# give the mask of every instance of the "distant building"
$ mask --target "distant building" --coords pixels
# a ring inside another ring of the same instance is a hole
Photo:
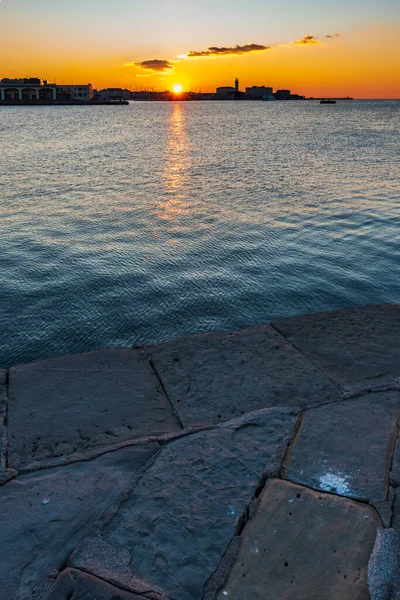
[[[126,89],[118,88],[108,88],[101,90],[97,93],[97,97],[102,101],[123,101],[131,99],[131,94],[130,90]]]
[[[77,85],[63,85],[61,86],[57,85],[57,93],[62,96],[69,96],[66,99],[82,101],[90,101],[93,97],[93,88],[91,84],[79,84]]]
[[[5,78],[0,80],[0,101],[29,101],[38,100],[55,101],[57,98],[57,86],[39,78],[23,78],[13,79]]]
[[[239,80],[237,77],[235,80],[235,91],[238,92],[239,92]]]
[[[169,91],[152,91],[145,90],[141,91],[134,91],[130,92],[130,100],[137,101],[169,101],[175,98],[174,94]]]
[[[0,80],[0,101],[13,102],[24,102],[45,101],[50,102],[60,100],[71,100],[90,101],[93,95],[93,89],[91,84],[81,85],[60,86],[54,83],[50,83],[46,80],[38,78],[23,78],[13,79],[5,78]]]
[[[290,90],[287,90],[283,89],[281,90],[277,90],[275,94],[274,94],[276,99],[279,100],[289,100],[291,95],[291,94]]]
[[[274,95],[276,100],[304,100],[306,96],[302,96],[297,94],[292,94],[290,90],[286,90],[282,89],[284,90],[277,90],[277,91]]]
[[[233,94],[236,92],[236,88],[231,86],[222,86],[224,87],[219,87],[215,90],[218,95],[222,95]]]
[[[253,99],[262,99],[263,97],[267,97],[272,95],[273,91],[273,87],[259,86],[254,86],[250,87],[246,87],[246,97]]]

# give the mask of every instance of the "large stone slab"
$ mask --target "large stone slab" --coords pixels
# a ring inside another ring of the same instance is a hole
[[[260,502],[253,517],[247,523],[242,532],[239,553],[228,577],[217,596],[219,600],[319,600],[369,600],[367,577],[368,562],[380,523],[375,511],[370,506],[328,494],[322,494],[294,484],[275,479],[268,481],[259,498]]]
[[[283,335],[314,360],[349,393],[371,389],[378,386],[400,385],[400,305],[384,304],[312,314],[304,316],[282,319],[273,324]]]
[[[211,431],[199,433],[171,442],[163,449],[110,522],[106,523],[98,535],[87,537],[71,557],[71,565],[93,574],[114,584],[138,593],[149,589],[177,600],[201,600],[205,584],[217,568],[240,524],[244,514],[256,491],[267,475],[277,473],[288,441],[293,434],[297,416],[291,409],[272,409],[258,412]]]
[[[397,430],[396,423],[400,407],[400,392],[391,392],[372,393],[365,396],[333,405],[320,407],[306,411],[294,441],[285,458],[282,472],[285,477],[293,481],[323,491],[327,491],[359,500],[382,502],[387,499],[389,480],[389,472]]]
[[[217,423],[257,409],[280,406],[303,406],[323,403],[338,399],[340,395],[337,388],[319,371],[270,326],[261,326],[234,333],[214,333],[190,336],[151,345],[146,348],[151,357],[168,394],[185,426]]]
[[[0,488],[0,512],[1,516],[0,539],[0,564],[1,600],[28,600],[41,585],[44,579],[55,569],[60,570],[70,554],[92,525],[132,480],[135,474],[158,449],[157,443],[120,450],[89,461],[21,476]]]
[[[29,463],[145,436],[161,434],[180,429],[171,408],[148,361],[139,351],[123,350],[111,350],[71,356],[15,367],[10,370],[9,395],[9,454],[11,466],[19,466]]]
[[[41,600],[146,600],[144,596],[139,596],[115,587],[92,576],[75,569],[65,569],[57,578],[49,593]]]

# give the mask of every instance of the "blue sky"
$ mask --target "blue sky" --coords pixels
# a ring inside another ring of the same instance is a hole
[[[3,0],[0,11],[9,24],[16,23],[25,31],[38,26],[42,32],[47,29],[52,38],[51,30],[55,28],[59,37],[67,40],[70,35],[74,37],[78,34],[85,37],[82,43],[103,43],[105,38],[122,49],[127,46],[161,48],[182,45],[181,52],[197,45],[242,43],[251,41],[268,44],[284,43],[296,39],[308,31],[316,35],[360,28],[370,25],[390,23],[400,18],[400,2],[396,0],[336,0],[332,3],[319,0],[306,0],[302,2],[295,0],[202,0],[198,1],[170,0],[147,0],[143,2],[123,0]]]

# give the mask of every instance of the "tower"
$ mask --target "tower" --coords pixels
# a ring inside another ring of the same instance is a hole
[[[237,77],[235,80],[235,91],[238,92],[239,90],[239,80]]]

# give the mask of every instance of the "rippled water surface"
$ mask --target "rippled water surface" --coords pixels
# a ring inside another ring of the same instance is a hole
[[[352,102],[321,106],[318,102],[234,103],[132,103],[127,107],[0,107],[0,366],[61,354],[162,339],[192,332],[239,329],[283,316],[374,302],[400,302],[399,167],[399,102]]]

